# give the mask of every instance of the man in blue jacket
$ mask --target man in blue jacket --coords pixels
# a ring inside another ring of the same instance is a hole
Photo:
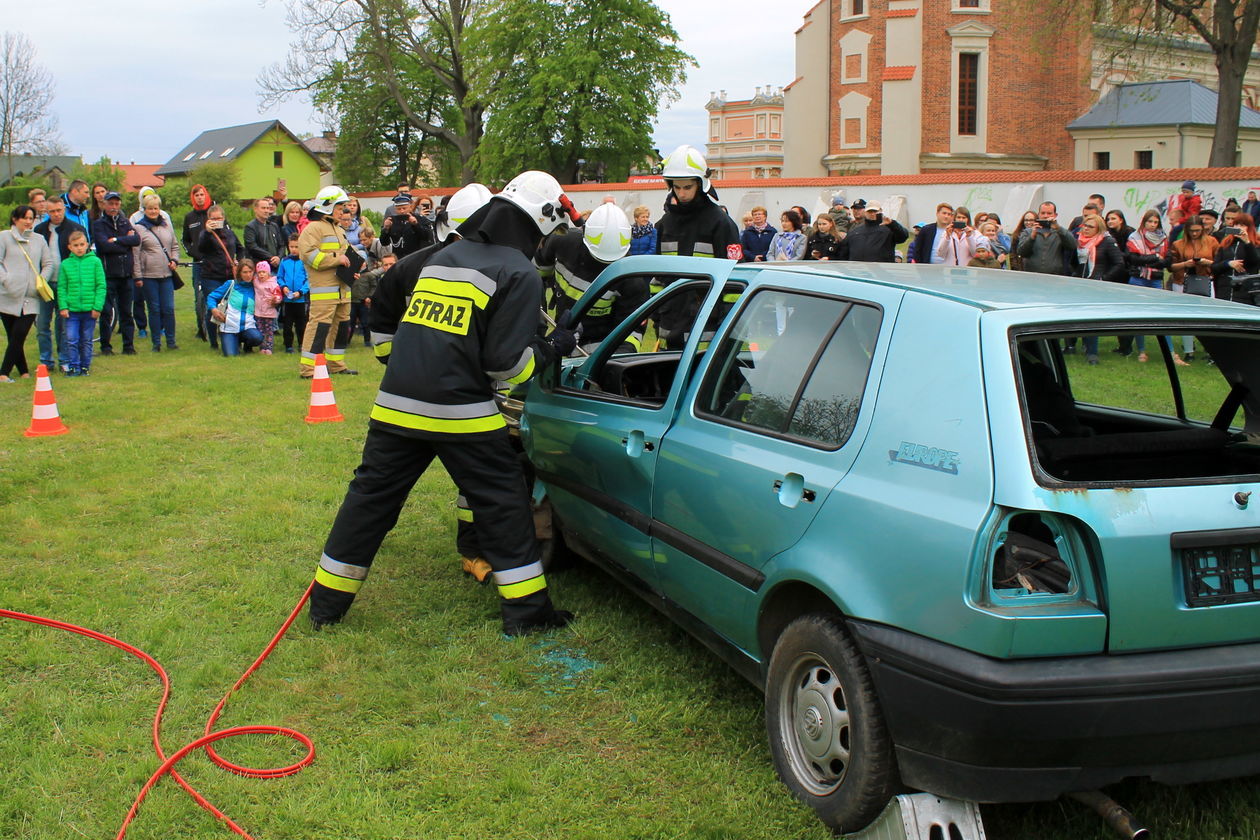
[[[67,190],[61,197],[65,207],[66,219],[82,227],[86,233],[91,231],[91,222],[88,202],[90,195],[89,185],[83,180],[73,180]],[[88,237],[90,245],[92,237],[89,232]]]
[[[139,238],[125,216],[120,212],[121,198],[119,193],[111,191],[104,196],[104,211],[93,224],[92,233],[97,255],[104,263],[107,291],[106,305],[101,318],[100,355],[114,355],[110,339],[115,322],[121,322],[124,355],[135,355],[134,342],[132,248],[139,244]]]

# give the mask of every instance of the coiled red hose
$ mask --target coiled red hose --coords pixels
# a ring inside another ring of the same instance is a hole
[[[162,696],[153,720],[152,734],[155,751],[161,763],[138,793],[114,840],[123,840],[144,799],[158,780],[167,773],[203,808],[225,823],[228,828],[247,840],[254,840],[248,833],[207,800],[174,770],[174,766],[189,753],[203,748],[214,763],[231,772],[250,778],[277,778],[297,773],[313,761],[315,753],[313,742],[307,736],[293,729],[277,726],[241,726],[212,731],[213,726],[228,700],[269,656],[302,610],[312,592],[309,586],[286,620],[263,651],[221,699],[207,720],[204,735],[181,748],[168,757],[163,750],[160,735],[161,722],[170,693],[170,680],[162,666],[144,651],[110,636],[65,622],[4,609],[0,609],[0,618],[9,618],[76,633],[115,647],[143,661],[158,675],[163,687]],[[293,764],[275,768],[249,768],[228,761],[217,754],[210,744],[232,737],[257,734],[280,735],[293,739],[306,747],[307,754]]]

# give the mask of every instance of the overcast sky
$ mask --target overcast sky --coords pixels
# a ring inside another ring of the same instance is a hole
[[[21,28],[36,47],[37,59],[57,80],[56,109],[63,139],[70,152],[93,162],[105,154],[122,163],[164,163],[202,130],[276,118],[298,133],[321,130],[320,121],[306,101],[296,99],[260,114],[256,78],[265,67],[284,58],[292,36],[286,27],[284,0],[195,0],[129,0],[123,3],[94,0],[68,0],[51,7],[38,24]],[[670,14],[683,48],[698,59],[678,102],[661,113],[654,141],[664,154],[683,142],[704,146],[705,107],[710,91],[725,89],[730,99],[751,98],[757,85],[785,86],[794,79],[793,33],[816,0],[791,0],[769,5],[762,0],[656,0]]]

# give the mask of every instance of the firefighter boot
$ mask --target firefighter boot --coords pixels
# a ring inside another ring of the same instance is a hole
[[[355,594],[328,587],[316,580],[312,587],[309,604],[309,616],[313,629],[319,630],[325,626],[339,623],[348,611],[355,598]]]
[[[569,611],[555,609],[551,602],[547,589],[542,590],[519,598],[501,600],[501,609],[504,634],[508,636],[521,636],[543,631],[565,627],[573,620],[574,614]]]
[[[485,585],[491,582],[493,570],[489,563],[483,558],[479,556],[471,558],[465,556],[461,556],[462,571],[471,576],[479,584]]]

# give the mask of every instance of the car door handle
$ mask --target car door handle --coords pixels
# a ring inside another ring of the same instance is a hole
[[[780,504],[793,509],[802,500],[813,503],[816,498],[816,493],[811,489],[804,487],[804,477],[795,473],[789,473],[782,479],[778,479],[773,482],[773,490],[778,496]]]
[[[651,440],[646,440],[644,433],[640,430],[633,430],[629,432],[627,437],[621,439],[621,443],[625,448],[626,454],[632,457],[636,457],[644,452],[650,452],[654,451],[654,444]]]

